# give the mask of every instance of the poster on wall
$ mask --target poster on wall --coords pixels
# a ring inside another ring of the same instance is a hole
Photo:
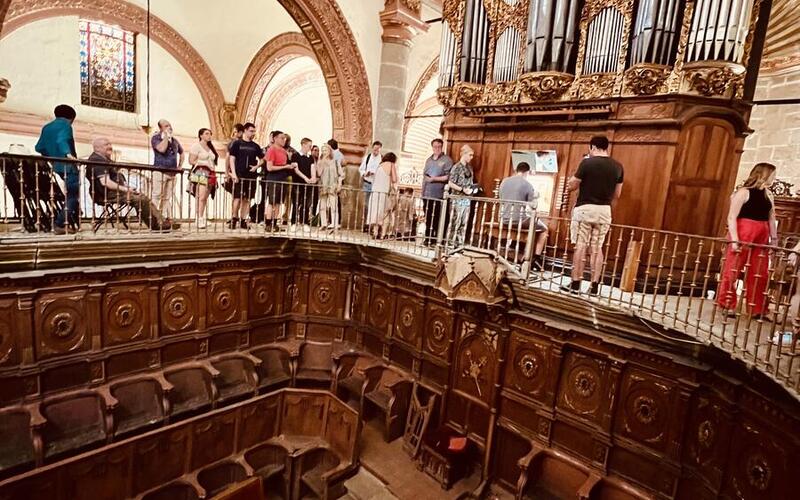
[[[538,196],[537,211],[543,214],[549,214],[552,204],[553,192],[555,188],[555,175],[558,171],[557,155],[555,150],[512,150],[512,166],[515,171],[518,164],[523,161],[528,163],[531,167],[531,173],[527,178],[529,182],[533,187]]]

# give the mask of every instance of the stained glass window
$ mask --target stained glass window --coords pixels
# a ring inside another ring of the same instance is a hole
[[[81,101],[84,105],[130,112],[135,112],[135,51],[134,34],[116,27],[90,21],[79,20],[80,38],[80,59]]]

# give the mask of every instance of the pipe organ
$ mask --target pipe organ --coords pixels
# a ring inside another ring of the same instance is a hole
[[[749,112],[772,0],[444,0],[438,98],[445,110],[443,128],[451,153],[466,143],[476,148],[475,175],[486,191],[511,171],[511,151],[535,148],[558,151],[559,172],[544,184],[553,186],[551,215],[568,215],[570,207],[562,188],[586,151],[586,143],[593,134],[608,135],[614,154],[626,166],[626,181],[643,183],[619,200],[615,220],[625,224],[721,236],[728,196],[733,186],[748,126]],[[683,206],[708,215],[701,225]]]

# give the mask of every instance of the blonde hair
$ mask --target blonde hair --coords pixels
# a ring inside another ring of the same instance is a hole
[[[761,162],[763,163],[758,163],[752,168],[748,177],[741,186],[743,188],[752,188],[763,189],[769,178],[776,170],[776,166],[769,163]]]
[[[470,152],[474,152],[473,148],[466,144],[464,144],[460,149],[460,155],[462,156],[467,153]]]
[[[320,157],[323,159],[332,159],[332,149],[327,143],[323,143],[320,149]],[[326,153],[327,150],[327,155]]]

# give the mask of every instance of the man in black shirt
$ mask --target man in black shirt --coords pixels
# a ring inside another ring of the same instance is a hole
[[[90,193],[94,202],[98,204],[111,203],[120,204],[124,203],[135,208],[141,221],[153,230],[162,230],[177,229],[174,224],[164,221],[162,215],[150,198],[142,194],[134,187],[128,185],[124,176],[117,171],[119,170],[111,165],[113,149],[111,142],[106,138],[101,138],[93,140],[93,153],[88,157],[88,161],[108,165],[88,164],[86,174],[90,181]]]
[[[238,228],[247,229],[247,218],[249,207],[249,200],[254,196],[258,180],[257,170],[263,165],[264,153],[262,149],[253,139],[255,132],[255,124],[246,122],[242,139],[233,142],[229,148],[229,157],[227,165],[228,174],[233,181],[233,193],[232,218],[229,224],[229,228],[234,229]]]
[[[289,162],[297,164],[292,175],[292,186],[293,184],[291,223],[293,230],[297,223],[303,224],[304,229],[308,226],[310,219],[309,210],[311,206],[316,180],[315,161],[311,154],[312,140],[304,137],[301,141],[301,149],[299,152],[295,151]]]
[[[578,190],[578,198],[572,213],[571,232],[571,241],[575,244],[570,285],[563,288],[572,292],[580,292],[584,269],[587,246],[590,251],[590,267],[591,277],[590,294],[598,294],[604,257],[602,247],[606,235],[610,228],[611,220],[611,204],[620,197],[624,175],[623,166],[608,155],[609,140],[604,136],[594,136],[590,142],[589,156],[582,161],[573,177],[568,182],[567,191]]]

